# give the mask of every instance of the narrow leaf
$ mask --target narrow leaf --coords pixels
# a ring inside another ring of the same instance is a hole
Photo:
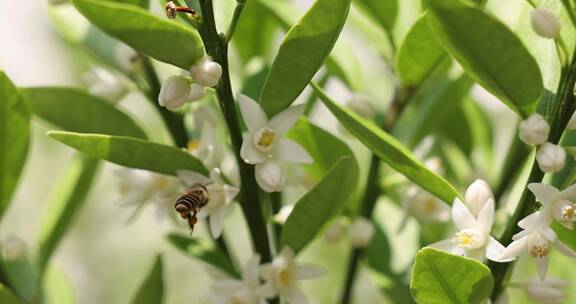
[[[428,20],[434,33],[447,52],[459,62],[467,73],[482,86],[496,96],[509,107],[520,115],[526,117],[533,113],[543,90],[542,76],[535,60],[525,47],[517,36],[498,20],[479,9],[465,5],[460,0],[428,0],[429,8]]]
[[[377,23],[384,29],[388,31],[392,30],[396,21],[398,14],[398,0],[355,0],[354,3],[367,15]]]
[[[174,233],[170,233],[167,237],[170,243],[185,254],[193,258],[199,259],[229,274],[234,277],[239,277],[239,275],[230,259],[220,249],[205,241],[187,236]]]
[[[356,185],[358,177],[358,166],[354,157],[350,155],[341,158],[327,173],[325,177],[296,203],[293,210],[283,226],[281,238],[281,242],[282,246],[289,246],[296,254],[303,249],[320,232],[327,222],[339,214],[347,202]]]
[[[426,15],[425,13],[415,22],[406,35],[398,50],[396,61],[398,75],[405,86],[416,86],[423,82],[437,67],[441,66],[443,62],[447,61],[449,57],[437,40],[430,29]]]
[[[115,2],[128,4],[138,6],[142,8],[147,9],[149,8],[149,0],[108,0],[114,2]]]
[[[163,270],[163,266],[162,257],[159,255],[144,281],[140,286],[136,294],[132,299],[131,303],[136,304],[160,304],[164,303],[164,289]]]
[[[436,304],[444,304],[448,303],[461,304],[467,303],[472,304],[483,303],[491,293],[494,283],[491,273],[488,267],[476,260],[443,252],[430,248],[424,248],[417,254],[412,276],[411,289],[412,294],[417,303]]]
[[[317,0],[300,21],[290,29],[285,38],[272,65],[270,73],[264,85],[260,98],[260,103],[270,117],[278,113],[289,106],[301,93],[328,56],[334,45],[346,20],[351,0]]]
[[[61,142],[93,157],[103,159],[123,166],[147,170],[165,174],[175,175],[175,170],[191,170],[208,176],[208,171],[200,161],[185,151],[171,146],[160,144],[129,137],[103,135],[101,134],[91,134],[55,131],[49,131],[48,135]]]
[[[17,89],[4,72],[0,71],[0,176],[0,219],[9,206],[12,197],[15,190],[27,156],[30,138],[30,114]]]
[[[24,304],[25,302],[21,300],[15,295],[5,286],[1,284],[0,285],[0,303],[7,304]]]
[[[6,276],[7,282],[16,295],[21,299],[31,303],[37,302],[41,296],[41,291],[40,282],[36,265],[27,253],[3,259],[1,265],[3,273]],[[0,303],[4,303],[1,300]]]
[[[317,86],[313,85],[321,100],[338,120],[355,136],[365,145],[377,155],[380,159],[415,183],[446,202],[451,203],[455,198],[460,196],[454,187],[444,179],[428,169],[416,159],[412,152],[405,147],[392,136],[379,128],[371,122],[361,117],[357,114],[338,105],[334,102]]]
[[[198,33],[180,24],[157,17],[145,10],[133,5],[106,1],[84,0],[73,0],[74,5],[89,20],[105,32],[118,39],[140,52],[163,62],[169,63],[184,69],[188,69],[204,55],[202,42]]]
[[[98,172],[99,166],[99,160],[78,153],[71,161],[63,176],[56,187],[49,200],[46,214],[43,219],[39,237],[39,242],[40,246],[38,256],[40,271],[43,274],[48,261],[64,236],[72,224],[79,210],[84,206],[87,197]]]
[[[26,88],[22,90],[22,94],[32,110],[33,114],[50,123],[66,131],[86,133],[99,133],[111,135],[118,135],[134,137],[145,139],[147,137],[145,133],[132,118],[105,100],[89,94],[81,89],[61,87],[38,87],[36,88]]]

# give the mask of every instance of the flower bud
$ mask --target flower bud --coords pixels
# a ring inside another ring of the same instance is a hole
[[[556,38],[559,34],[561,27],[558,17],[551,11],[547,9],[542,8],[538,8],[533,10],[531,14],[531,24],[534,31],[540,36],[546,38]]]
[[[494,200],[493,194],[487,182],[483,180],[477,179],[467,188],[465,195],[465,203],[474,216],[477,217],[480,211],[485,204],[490,200]]]
[[[158,99],[160,105],[165,107],[170,110],[174,110],[180,107],[185,104],[188,99],[190,95],[191,87],[187,79],[182,76],[174,75],[165,80],[161,88],[160,93]]]
[[[519,125],[519,136],[522,141],[527,144],[531,144],[538,145],[542,144],[547,141],[550,131],[550,127],[547,121],[543,117],[538,114],[533,114],[525,120],[521,121]]]
[[[118,103],[121,98],[127,93],[127,89],[124,83],[117,77],[113,74],[107,70],[102,68],[93,68],[87,72],[83,75],[84,80],[89,87],[89,93],[96,96],[100,97],[114,104]]]
[[[256,165],[255,170],[255,174],[256,180],[261,189],[267,192],[279,192],[283,190],[284,186],[284,181],[285,179],[283,170],[280,164],[274,161],[268,161],[263,163]]]
[[[354,95],[350,101],[348,101],[348,107],[361,116],[367,119],[371,120],[375,118],[377,111],[373,104],[369,100],[366,96],[357,94],[359,95]]]
[[[574,112],[569,121],[566,128],[570,130],[572,130],[576,129],[576,112]]]
[[[525,283],[524,287],[527,297],[531,300],[536,303],[565,303],[566,299],[566,292],[563,290],[569,287],[568,282],[557,278],[548,277],[543,281],[538,280],[540,279],[534,278]]]
[[[544,172],[555,172],[559,171],[564,168],[565,164],[566,153],[562,147],[547,142],[542,145],[538,150],[536,154],[536,159],[540,168]]]
[[[17,260],[22,258],[26,256],[27,251],[27,247],[23,240],[17,237],[12,235],[2,242],[3,259],[8,260]]]
[[[193,83],[190,87],[189,101],[196,101],[202,99],[205,95],[206,91],[205,87],[203,87],[195,83]]]
[[[141,59],[139,55],[135,50],[124,44],[120,44],[115,51],[115,58],[117,63],[122,70],[129,72],[134,72],[136,71]]]
[[[361,217],[355,220],[349,227],[349,236],[352,246],[356,248],[366,247],[371,241],[374,234],[374,228],[372,223],[365,218]]]
[[[342,236],[344,232],[345,228],[340,221],[336,221],[327,229],[324,236],[326,241],[330,243],[334,243],[338,241]]]
[[[205,87],[213,87],[218,84],[222,74],[222,68],[219,63],[213,61],[209,59],[205,58],[191,67],[190,72],[191,76],[198,85]]]

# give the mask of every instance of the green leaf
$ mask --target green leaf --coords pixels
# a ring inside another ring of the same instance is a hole
[[[444,50],[432,33],[425,13],[414,23],[405,37],[397,52],[396,63],[398,75],[405,86],[416,86],[423,82],[433,71],[449,58]]]
[[[351,149],[343,142],[335,136],[311,123],[306,119],[303,118],[288,132],[287,136],[302,145],[305,149],[314,159],[314,163],[304,166],[314,179],[319,180],[344,156],[353,155]]]
[[[47,135],[65,144],[91,156],[102,159],[124,166],[152,171],[164,174],[175,175],[175,170],[192,170],[204,175],[208,175],[208,171],[200,161],[185,151],[171,146],[150,142],[135,138],[119,136],[113,136],[98,134],[89,134],[69,132],[51,131]]]
[[[482,86],[500,99],[509,107],[523,117],[529,116],[535,109],[543,90],[542,76],[535,60],[525,47],[517,36],[498,20],[479,9],[465,5],[458,0],[428,0],[429,8],[428,20],[434,33],[447,52],[459,62],[467,73]]]
[[[136,50],[157,60],[171,64],[187,70],[204,55],[203,45],[197,32],[177,23],[156,17],[144,9],[131,5],[106,1],[84,0],[73,0],[74,5],[84,16],[106,33],[122,41]]]
[[[50,265],[46,270],[42,284],[43,292],[43,303],[50,304],[73,304],[78,303],[75,294],[76,292],[73,287],[70,279],[65,272],[55,267],[55,265]]]
[[[397,0],[355,0],[355,4],[367,15],[376,22],[384,29],[388,31],[392,30],[396,21],[398,14],[398,4]]]
[[[61,87],[39,87],[37,88],[28,88],[22,89],[23,96],[28,103],[34,115],[66,131],[85,133],[99,133],[111,135],[118,135],[134,137],[145,139],[146,135],[145,133],[132,118],[108,102],[98,97],[89,94],[81,89]]]
[[[160,304],[164,303],[164,289],[163,270],[163,266],[162,257],[159,255],[144,281],[140,286],[136,294],[132,299],[131,303],[136,304]]]
[[[40,273],[43,274],[48,261],[64,236],[72,224],[79,210],[84,206],[87,197],[98,172],[100,161],[94,158],[79,154],[73,157],[63,176],[56,187],[49,200],[46,214],[43,219],[39,236],[39,242],[40,246],[38,256],[38,261],[40,269]]]
[[[0,303],[7,304],[24,304],[24,301],[20,300],[17,296],[12,293],[9,288],[1,284],[0,285]]]
[[[193,258],[199,259],[229,274],[234,277],[239,277],[239,275],[230,259],[218,248],[206,241],[199,239],[174,233],[170,233],[167,237],[170,243],[185,254]]]
[[[260,97],[260,103],[270,118],[289,106],[301,93],[328,56],[334,45],[346,20],[351,0],[317,0],[300,21],[290,29],[281,45],[277,55],[273,63]]]
[[[40,282],[36,266],[27,254],[24,254],[10,258],[4,258],[2,261],[2,270],[7,279],[7,282],[14,292],[22,299],[32,303],[38,302],[41,295],[41,289],[39,283]],[[1,300],[0,303],[4,303]]]
[[[374,235],[368,247],[367,248],[364,256],[371,268],[382,274],[386,276],[392,276],[396,274],[392,269],[391,261],[392,255],[391,250],[391,246],[387,236],[383,229],[378,225],[374,223]]]
[[[313,87],[319,95],[321,100],[344,127],[360,140],[364,144],[377,155],[380,159],[418,185],[446,202],[451,203],[453,199],[460,196],[454,187],[444,179],[428,169],[416,159],[412,152],[405,147],[392,136],[379,128],[371,122],[361,117],[357,114],[334,103],[320,88],[313,84]]]
[[[267,10],[257,1],[246,1],[245,6],[242,12],[242,16],[238,22],[235,32],[235,37],[232,42],[238,52],[239,56],[245,64],[252,58],[259,56],[266,57],[270,52],[270,45],[273,45],[277,32],[277,26],[273,16],[267,14]]]
[[[110,1],[120,3],[128,4],[138,6],[142,8],[147,9],[149,8],[149,0],[108,0]]]
[[[9,206],[13,194],[15,190],[27,156],[30,138],[30,114],[17,89],[4,72],[0,71],[0,176],[0,219]]]
[[[460,304],[472,304],[481,303],[488,298],[492,290],[494,283],[491,273],[488,267],[476,260],[447,253],[430,248],[424,248],[418,252],[414,266],[411,287],[412,294],[417,303],[436,304],[444,304],[449,303]]]
[[[296,203],[293,210],[283,226],[281,237],[281,247],[288,246],[296,253],[302,250],[320,232],[327,222],[338,215],[345,205],[352,192],[355,190],[358,179],[358,166],[354,157],[350,155],[341,158],[327,173],[323,179],[301,198]]]

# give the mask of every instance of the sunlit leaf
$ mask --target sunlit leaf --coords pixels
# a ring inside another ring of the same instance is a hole
[[[55,131],[50,131],[47,135],[65,144],[89,155],[93,157],[103,159],[124,166],[152,171],[164,174],[175,175],[176,170],[191,170],[208,176],[208,171],[200,161],[185,151],[171,146],[150,142],[131,137],[113,136],[98,134],[91,134]]]
[[[160,304],[164,303],[164,290],[163,267],[162,257],[159,255],[156,259],[154,264],[148,273],[146,278],[140,286],[136,294],[132,299],[131,303],[136,304]]]
[[[384,29],[390,31],[392,30],[396,21],[398,14],[398,4],[397,0],[354,0],[354,3],[359,6],[362,11],[371,18],[377,23]]]
[[[414,266],[411,285],[411,290],[413,297],[417,303],[436,304],[444,304],[448,303],[459,304],[463,303],[476,304],[483,303],[489,296],[492,290],[494,283],[491,273],[488,267],[476,260],[447,253],[430,248],[424,248],[418,252]]]

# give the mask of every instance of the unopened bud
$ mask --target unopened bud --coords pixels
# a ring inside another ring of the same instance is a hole
[[[117,63],[122,70],[129,72],[134,72],[136,71],[141,59],[139,54],[135,50],[124,44],[119,44],[115,51],[115,58]]]
[[[84,80],[89,88],[89,92],[93,95],[98,96],[114,104],[118,103],[118,102],[127,92],[127,88],[121,79],[105,69],[101,68],[94,68],[87,72],[83,75]]]
[[[376,109],[366,96],[357,94],[353,96],[351,100],[348,102],[348,106],[355,112],[361,116],[365,118],[370,120],[374,119],[377,113]]]
[[[556,38],[559,34],[561,27],[558,17],[551,11],[547,9],[542,8],[538,8],[533,10],[531,14],[531,24],[534,31],[540,36],[546,38]]]
[[[562,147],[546,142],[538,150],[536,154],[536,159],[540,168],[544,172],[555,172],[559,171],[564,168],[565,164],[566,153]]]
[[[364,247],[368,245],[372,239],[374,234],[374,229],[373,225],[370,221],[365,218],[360,217],[355,220],[349,227],[349,236],[351,243],[353,247],[358,248]]]
[[[283,190],[285,181],[284,172],[280,164],[274,161],[268,161],[263,163],[255,165],[255,174],[256,180],[261,189],[267,192],[279,192]]]
[[[527,144],[539,145],[545,143],[548,139],[550,128],[548,123],[541,115],[537,114],[533,114],[525,120],[521,121],[519,125],[519,136],[522,141]]]
[[[189,101],[196,101],[202,99],[205,95],[206,91],[205,87],[203,87],[195,83],[194,83],[190,86],[190,90]]]
[[[344,232],[345,228],[340,221],[337,221],[334,223],[326,230],[325,235],[325,240],[330,243],[334,243],[338,241],[342,236]]]
[[[4,259],[9,260],[17,260],[22,258],[26,256],[27,248],[26,244],[19,238],[15,236],[10,236],[5,240],[3,241],[1,246],[2,248]]]
[[[191,67],[190,73],[194,81],[199,85],[205,87],[212,87],[216,86],[219,82],[222,75],[222,68],[219,63],[213,61],[207,58],[205,58]]]
[[[543,281],[539,280],[538,278],[534,278],[526,282],[524,289],[526,294],[528,298],[536,303],[565,303],[567,295],[565,289],[567,289],[569,286],[568,282],[557,278],[548,277]]]
[[[160,93],[158,99],[160,105],[165,107],[170,110],[174,110],[180,107],[185,104],[189,97],[191,88],[189,81],[183,76],[174,75],[165,80],[161,88]]]

